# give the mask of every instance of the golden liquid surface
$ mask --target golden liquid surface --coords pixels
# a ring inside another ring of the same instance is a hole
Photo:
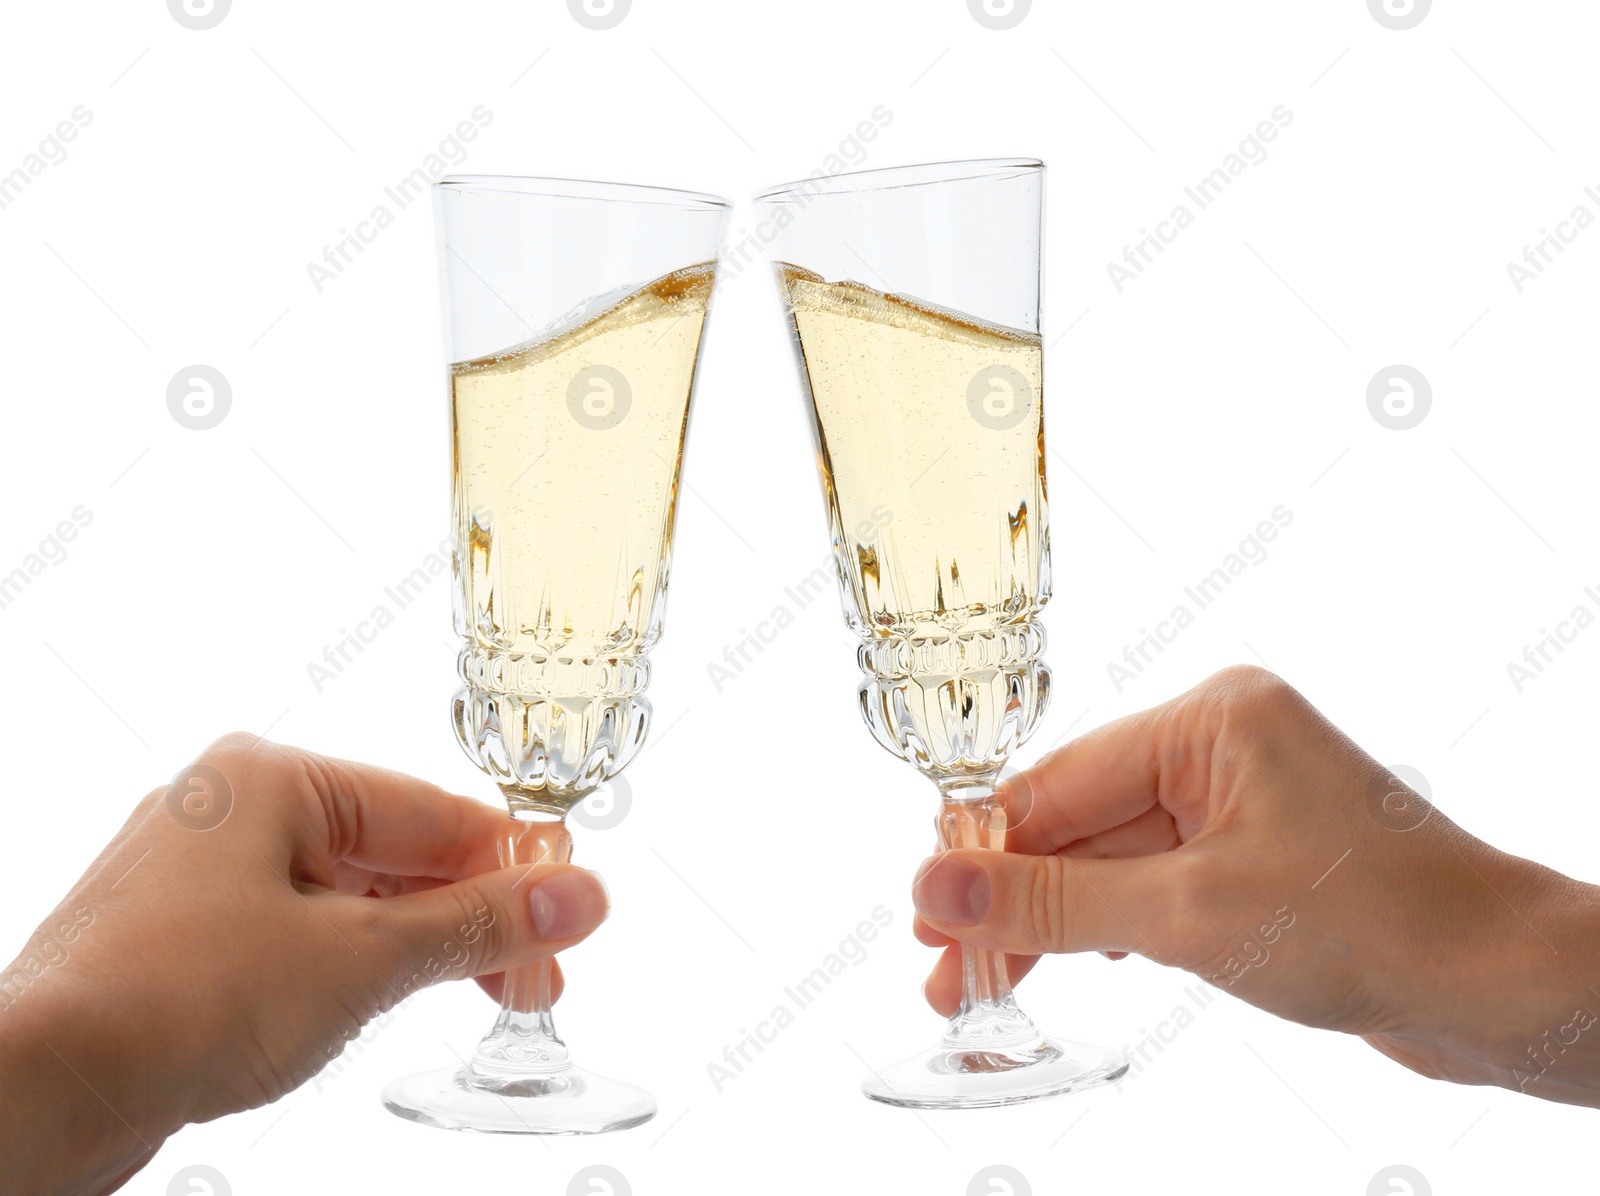
[[[856,616],[850,622],[858,634],[927,636],[1025,622],[1049,596],[1049,560],[1042,410],[1042,346],[1037,334],[1004,328],[849,282],[831,283],[804,269],[781,263],[779,273],[813,407],[822,475],[837,555]]]
[[[636,655],[651,648],[661,631],[683,441],[699,343],[713,281],[713,264],[705,263],[670,274],[573,321],[569,327],[491,356],[451,367],[458,583],[457,632],[484,649],[566,657]]]

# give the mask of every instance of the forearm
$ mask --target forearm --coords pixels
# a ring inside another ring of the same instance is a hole
[[[1481,924],[1475,942],[1459,952],[1438,984],[1431,1023],[1397,1028],[1379,1048],[1426,1073],[1463,1083],[1491,1084],[1549,1100],[1600,1107],[1600,888],[1578,882],[1537,864],[1481,846],[1463,854],[1471,869],[1468,881],[1486,894],[1473,918]]]

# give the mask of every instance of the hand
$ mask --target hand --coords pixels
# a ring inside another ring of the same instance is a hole
[[[587,936],[607,916],[607,896],[597,876],[569,865],[499,868],[496,843],[508,822],[505,812],[390,771],[234,735],[216,742],[179,778],[204,778],[151,793],[0,979],[0,1088],[14,1096],[0,1120],[0,1156],[22,1172],[8,1172],[7,1190],[101,1192],[119,1187],[180,1126],[269,1103],[316,1074],[371,1019],[415,990],[441,979],[474,976],[498,1000],[502,970],[549,956]]]
[[[1011,824],[1005,852],[956,850],[926,861],[914,885],[918,938],[945,949],[924,990],[936,1010],[953,1013],[961,991],[958,942],[1009,953],[1012,979],[1025,975],[1040,953],[1099,950],[1117,957],[1130,952],[1188,971],[1262,1009],[1310,1026],[1356,1034],[1390,1057],[1429,1077],[1507,1087],[1555,1100],[1600,1104],[1600,890],[1497,850],[1468,834],[1381,768],[1283,681],[1260,669],[1233,667],[1172,702],[1105,726],[1054,752],[1004,787]]]

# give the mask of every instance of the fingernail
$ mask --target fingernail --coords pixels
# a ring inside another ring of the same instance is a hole
[[[931,921],[956,926],[974,925],[982,921],[989,911],[991,896],[989,877],[982,867],[965,857],[944,855],[925,862],[913,886],[913,899],[918,912]]]
[[[595,874],[579,869],[563,871],[539,882],[530,891],[529,902],[535,932],[543,940],[558,940],[589,933],[603,922],[609,911],[609,899],[603,883]]]

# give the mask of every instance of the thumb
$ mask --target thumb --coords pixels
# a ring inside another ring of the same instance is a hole
[[[379,989],[398,990],[398,998],[438,981],[490,975],[547,957],[585,938],[609,916],[609,898],[599,875],[570,864],[509,867],[432,889],[388,898],[350,898],[365,903],[358,956],[367,963],[368,977]]]
[[[967,849],[949,851],[926,860],[913,886],[913,901],[923,921],[966,945],[1018,955],[1088,951],[1126,951],[1161,959],[1159,945],[1168,939],[1173,912],[1171,858],[1168,854],[1122,859],[1091,859]]]

